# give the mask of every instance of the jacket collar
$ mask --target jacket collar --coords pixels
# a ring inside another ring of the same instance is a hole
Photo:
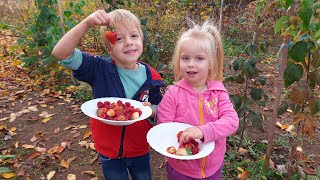
[[[216,90],[227,91],[224,86],[222,82],[221,81],[209,80],[205,83],[207,83],[207,90],[205,91],[212,91]],[[190,84],[184,79],[182,79],[175,84],[175,85],[184,89],[191,92],[194,92],[194,90]]]

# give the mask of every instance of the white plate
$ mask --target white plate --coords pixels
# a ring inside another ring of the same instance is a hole
[[[143,120],[147,118],[152,114],[152,110],[149,106],[145,106],[140,102],[135,100],[123,98],[107,97],[109,98],[101,98],[93,99],[82,104],[81,107],[82,112],[86,115],[90,117],[98,120],[106,124],[117,126],[123,126],[132,124],[138,121],[139,121]],[[117,100],[121,100],[123,103],[128,102],[135,108],[139,108],[142,112],[142,114],[137,119],[125,121],[121,121],[109,120],[98,117],[96,113],[98,108],[97,105],[97,104],[99,101],[103,102],[108,101],[111,103],[119,101]]]
[[[173,146],[177,148],[179,147],[179,144],[177,140],[177,133],[186,129],[193,126],[188,124],[176,122],[172,122],[168,123],[164,123],[157,125],[150,129],[148,133],[147,134],[147,140],[150,146],[156,151],[165,156],[172,158],[184,160],[188,160],[199,159],[208,155],[214,150],[215,144],[214,142],[203,143],[199,140],[195,140],[198,141],[200,150],[197,154],[193,155],[185,156],[180,156],[173,154],[171,154],[166,151],[168,147]]]

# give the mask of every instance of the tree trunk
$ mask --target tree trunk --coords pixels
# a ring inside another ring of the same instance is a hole
[[[223,6],[224,0],[221,0],[220,14],[219,23],[219,29],[220,35],[222,32],[222,26],[223,12]]]
[[[287,35],[284,39],[284,43],[282,44],[283,48],[279,50],[280,58],[280,62],[279,75],[276,81],[275,92],[275,104],[274,102],[272,117],[268,133],[268,144],[266,152],[265,166],[265,170],[269,169],[269,164],[271,155],[273,148],[273,144],[274,136],[276,125],[276,121],[278,114],[278,110],[280,102],[281,92],[283,85],[283,81],[284,69],[285,71],[287,65],[288,51],[288,43],[292,40]],[[295,7],[295,3],[294,1],[288,13],[289,16],[293,14],[294,12]]]

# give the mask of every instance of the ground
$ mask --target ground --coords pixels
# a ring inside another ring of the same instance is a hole
[[[92,140],[90,135],[89,118],[82,113],[80,109],[81,102],[60,91],[46,88],[42,89],[34,86],[37,82],[33,80],[20,68],[11,65],[12,61],[8,59],[2,59],[0,86],[1,87],[0,108],[0,149],[3,155],[16,155],[16,159],[3,159],[1,166],[10,167],[18,178],[15,179],[26,179],[27,176],[31,179],[45,179],[55,172],[54,179],[70,179],[74,175],[79,179],[103,179],[102,173],[97,157],[97,153],[92,148]],[[250,127],[246,132],[246,136],[256,142],[260,142],[267,139],[267,131],[272,111],[272,103],[274,95],[274,76],[277,70],[274,61],[273,65],[265,64],[261,69],[265,75],[268,75],[268,79],[266,91],[271,101],[264,110],[266,120],[263,124],[265,131],[258,130]],[[166,179],[163,156],[151,149],[151,159],[152,175],[155,180],[159,180]],[[318,147],[319,139],[319,123],[317,123],[314,140],[305,141],[305,151],[313,156],[313,160],[318,167],[320,160]],[[225,85],[231,94],[239,90],[239,85],[228,83]],[[225,74],[229,71],[228,66],[225,66]]]

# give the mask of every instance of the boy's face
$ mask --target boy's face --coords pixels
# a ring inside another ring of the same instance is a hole
[[[136,69],[136,63],[138,59],[141,55],[143,51],[143,45],[142,38],[137,28],[133,26],[130,28],[122,26],[117,26],[115,27],[115,31],[117,34],[117,39],[114,45],[110,43],[110,47],[107,50],[114,60],[117,66],[128,69]]]

